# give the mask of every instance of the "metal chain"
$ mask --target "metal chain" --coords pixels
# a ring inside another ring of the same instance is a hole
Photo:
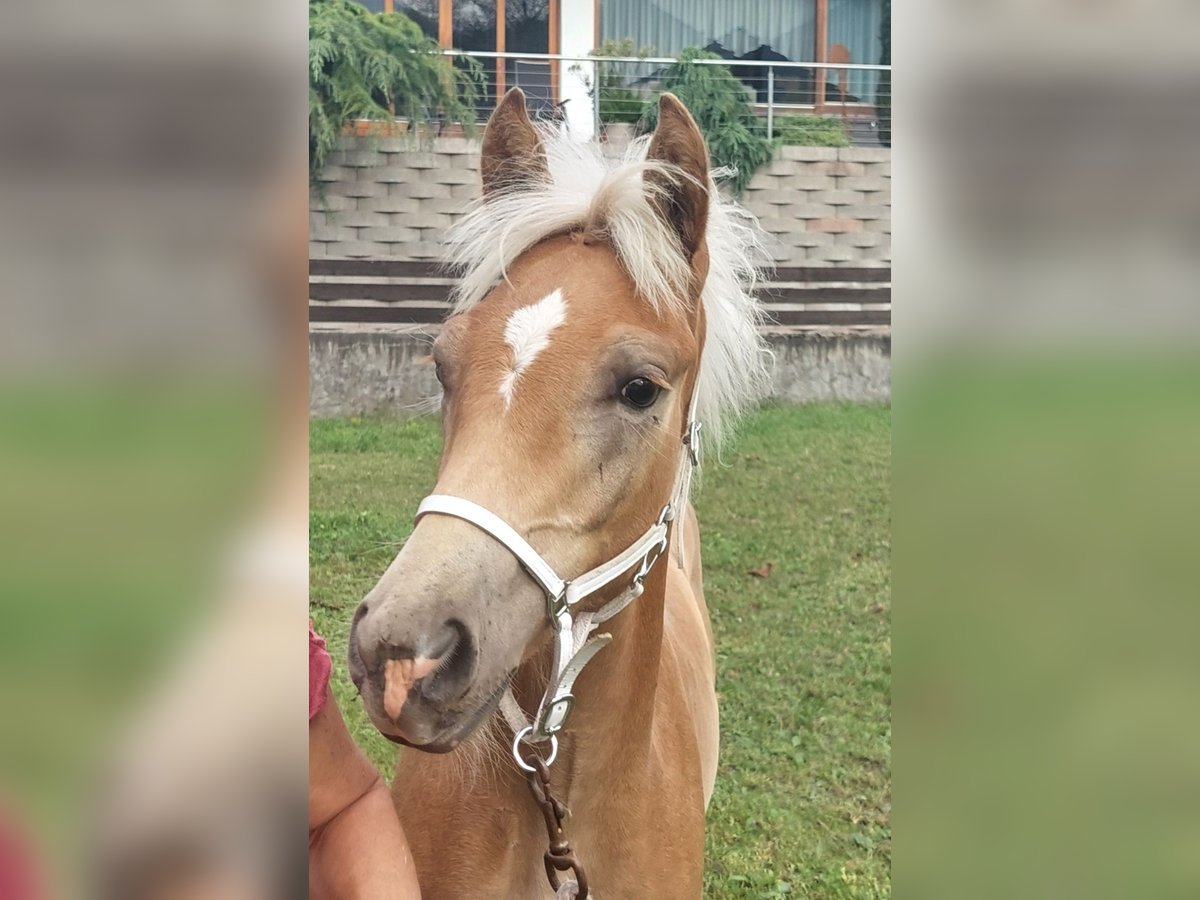
[[[568,815],[568,809],[552,792],[548,765],[531,749],[524,759],[528,767],[527,776],[532,794],[544,817],[548,839],[548,848],[544,856],[545,869],[548,881],[558,898],[573,898],[577,900],[588,900],[588,881],[583,865],[576,856],[564,832],[564,822]],[[574,881],[560,882],[558,872],[573,872]]]

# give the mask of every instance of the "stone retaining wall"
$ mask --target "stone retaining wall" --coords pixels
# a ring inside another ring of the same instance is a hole
[[[406,138],[346,137],[321,176],[321,188],[312,198],[310,218],[310,257],[441,259],[444,232],[479,193],[479,143],[465,139],[438,139],[423,147]],[[781,147],[773,160],[758,170],[742,200],[767,231],[769,250],[779,266],[890,266],[890,150],[882,148],[821,148]]]
[[[379,414],[409,416],[429,411],[439,389],[429,357],[432,332],[417,327],[381,330],[362,326],[333,329],[315,329],[310,332],[310,415],[325,417]],[[878,331],[846,331],[830,332],[779,332],[766,337],[774,355],[771,400],[790,403],[826,401],[853,402],[888,402],[890,398],[890,335]]]

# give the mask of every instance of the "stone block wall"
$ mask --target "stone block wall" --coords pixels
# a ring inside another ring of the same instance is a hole
[[[890,183],[891,151],[884,148],[815,148],[782,146],[774,159],[757,170],[741,201],[756,217],[769,238],[768,246],[778,266],[891,266],[891,204]]]
[[[320,190],[313,193],[310,214],[310,257],[441,259],[444,232],[479,194],[479,148],[475,140],[447,138],[420,147],[408,138],[368,138],[346,137],[320,176]],[[779,266],[890,266],[890,150],[881,148],[822,148],[782,147],[755,175],[742,200],[766,231],[769,251]]]

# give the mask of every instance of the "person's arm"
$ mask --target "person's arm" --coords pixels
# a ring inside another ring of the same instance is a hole
[[[420,900],[414,863],[384,780],[350,735],[332,694],[309,724],[309,884],[311,900]]]

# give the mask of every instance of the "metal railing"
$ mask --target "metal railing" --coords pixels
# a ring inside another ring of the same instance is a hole
[[[443,50],[445,56],[470,58],[481,64],[488,87],[479,109],[481,120],[491,111],[502,87],[523,86],[535,111],[542,110],[545,118],[581,121],[569,104],[587,105],[593,133],[599,135],[611,115],[622,116],[622,101],[632,104],[655,95],[655,85],[668,67],[680,62],[679,58],[660,56],[602,56],[512,52]],[[877,122],[883,109],[890,118],[890,81],[879,76],[892,70],[889,65],[779,60],[696,59],[687,64],[726,66],[744,84],[755,112],[765,117],[768,138],[774,138],[780,115],[823,115],[864,123],[868,127]]]

